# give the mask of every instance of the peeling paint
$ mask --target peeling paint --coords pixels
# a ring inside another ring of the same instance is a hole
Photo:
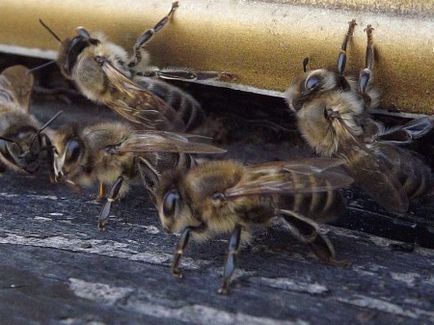
[[[158,227],[151,225],[141,225],[129,223],[123,223],[129,226],[131,226],[135,228],[139,228],[144,229],[146,233],[154,235],[157,234],[161,233],[161,232]]]
[[[93,283],[87,282],[79,279],[73,278],[69,278],[69,284],[70,288],[74,293],[78,297],[96,301],[100,302],[104,304],[114,305],[118,301],[126,297],[135,290],[131,288],[119,287],[113,287],[106,284],[98,283]]]
[[[7,233],[5,237],[0,237],[0,244],[6,244],[30,246],[51,248],[65,250],[75,252],[82,252],[88,254],[93,254],[119,258],[159,265],[169,265],[174,255],[168,253],[160,252],[140,252],[129,248],[129,244],[108,240],[85,240],[73,238],[68,238],[60,236],[55,236],[43,238],[38,238],[38,234],[33,237],[29,236],[25,237],[17,234]],[[182,260],[182,268],[190,270],[197,269],[210,264],[210,261],[185,257]],[[87,248],[89,243],[92,248]]]
[[[416,319],[421,316],[428,316],[434,322],[434,312],[430,311],[423,310],[418,308],[409,308],[405,309],[398,305],[385,300],[381,299],[374,298],[362,295],[355,295],[351,298],[339,297],[334,298],[338,301],[360,307],[368,308],[392,314],[411,318]]]
[[[408,286],[412,287],[414,286],[416,281],[420,276],[419,274],[415,273],[399,273],[391,272],[390,274],[393,279],[398,281],[406,283]]]
[[[48,221],[53,221],[51,220],[53,219],[39,216],[36,216],[32,219],[39,221],[45,222]]]
[[[300,320],[293,321],[279,320],[254,316],[242,313],[236,313],[228,312],[211,307],[197,304],[184,306],[180,308],[174,308],[153,303],[138,301],[132,298],[123,303],[122,300],[128,297],[135,289],[128,287],[111,286],[106,284],[89,282],[79,279],[69,278],[69,286],[76,296],[96,302],[111,305],[121,305],[140,313],[150,316],[159,318],[163,318],[196,324],[203,324],[207,323],[220,325],[233,324],[266,325],[306,325],[310,323]]]
[[[51,216],[61,216],[65,215],[62,213],[55,212],[51,213],[47,213]]]
[[[2,192],[1,191],[0,196],[7,198],[21,197],[25,197],[30,199],[45,200],[58,200],[58,198],[57,196],[49,195],[44,195],[26,194],[22,194],[8,193]]]
[[[248,280],[250,281],[269,286],[274,288],[286,290],[311,294],[315,295],[319,295],[324,294],[331,291],[325,286],[316,282],[312,283],[305,282],[298,280],[292,280],[288,278],[270,278],[258,277],[256,278],[252,278]]]

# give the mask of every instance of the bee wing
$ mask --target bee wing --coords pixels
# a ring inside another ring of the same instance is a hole
[[[32,74],[27,72],[30,71],[25,67],[21,65],[15,65],[4,70],[0,76],[0,104],[12,105],[27,112],[29,111],[30,98],[33,86],[34,79]]]
[[[225,150],[217,147],[210,144],[197,142],[191,142],[190,139],[196,137],[190,137],[186,134],[162,131],[153,131],[139,132],[139,131],[122,145],[119,149],[121,153],[130,152],[170,152],[181,153],[204,154],[214,154],[227,152]]]
[[[301,159],[298,159],[283,161],[268,162],[246,167],[246,169],[252,172],[259,173],[263,172],[268,173],[274,169],[277,173],[283,168],[295,173],[305,174],[309,175],[313,173],[320,173],[327,170],[331,169],[336,168],[345,164],[345,160],[341,159],[333,158],[305,158]]]
[[[364,143],[354,136],[346,125],[346,123],[338,118],[333,120],[335,130],[338,132],[346,132],[345,140],[341,143],[338,155],[346,160],[348,174],[353,178],[356,184],[365,191],[380,205],[387,210],[400,213],[407,211],[409,203],[408,198],[402,186],[397,177],[392,171],[391,165],[387,161],[381,154],[381,152],[375,152],[369,148]]]
[[[112,65],[108,60],[104,60],[101,64],[102,69],[113,86],[122,93],[123,97],[114,99],[106,105],[108,106],[123,117],[131,122],[142,125],[148,129],[152,129],[183,130],[183,122],[178,118],[176,118],[176,113],[173,108],[160,98],[151,92],[141,87]]]
[[[387,130],[383,133],[377,137],[377,141],[392,143],[401,144],[409,144],[414,140],[422,137],[432,130],[434,124],[433,117],[423,117],[412,120],[404,125]]]
[[[320,168],[315,164],[315,159],[307,159],[296,162],[279,162],[256,165],[247,168],[246,173],[237,185],[227,190],[225,194],[227,198],[234,198],[242,196],[265,194],[295,194],[319,192],[323,192],[346,187],[353,183],[353,179],[342,172],[327,170],[330,168],[325,168],[322,164],[326,165],[324,161],[318,164]],[[337,160],[328,163],[331,169],[334,163],[335,165]],[[310,165],[305,165],[309,162],[313,163]]]

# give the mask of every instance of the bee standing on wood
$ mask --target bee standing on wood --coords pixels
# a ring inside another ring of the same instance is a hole
[[[416,155],[405,149],[397,146],[397,144],[404,144],[427,133],[433,126],[431,118],[423,118],[415,120],[401,127],[388,130],[380,123],[373,120],[368,109],[378,105],[378,92],[372,85],[374,62],[373,28],[369,24],[366,29],[367,41],[365,67],[361,70],[358,81],[344,74],[346,62],[346,48],[357,23],[353,20],[350,24],[339,54],[336,69],[319,69],[311,71],[307,70],[308,59],[304,61],[304,74],[294,80],[286,93],[288,105],[296,113],[299,129],[311,147],[319,154],[326,157],[335,156],[345,159],[348,171],[358,185],[366,191],[385,209],[400,213],[407,211],[410,198],[419,196],[427,192],[430,188],[431,171]]]
[[[57,151],[55,155],[54,168],[57,180],[65,180],[71,183],[87,187],[99,181],[99,198],[102,199],[105,195],[105,185],[113,184],[107,203],[101,213],[99,219],[99,227],[104,228],[108,219],[112,202],[124,196],[128,189],[130,183],[136,178],[141,177],[152,199],[155,188],[159,181],[161,172],[167,169],[189,168],[195,165],[196,161],[191,154],[209,154],[222,153],[226,151],[208,144],[193,141],[204,137],[160,131],[136,131],[130,126],[117,122],[108,122],[89,126],[80,129],[75,125],[66,126],[58,131],[53,139]]]
[[[82,27],[77,28],[77,35],[71,39],[62,40],[41,21],[43,25],[61,44],[59,51],[57,62],[63,75],[67,78],[74,81],[81,93],[92,101],[104,104],[129,121],[138,125],[142,128],[184,132],[189,132],[199,127],[205,117],[204,113],[199,103],[191,96],[180,89],[165,82],[154,78],[188,80],[226,78],[229,74],[213,72],[196,72],[184,69],[157,69],[149,67],[149,55],[143,48],[152,38],[154,34],[163,28],[169,21],[178,6],[178,2],[174,2],[169,13],[152,28],[144,32],[137,40],[133,48],[133,54],[131,58],[123,48],[107,40],[103,34],[92,34]]]
[[[235,259],[241,241],[247,241],[253,225],[270,226],[274,217],[282,217],[292,235],[308,245],[319,258],[328,263],[337,264],[333,247],[327,238],[318,231],[317,222],[329,220],[338,214],[345,206],[344,198],[335,190],[352,184],[352,178],[331,169],[342,163],[336,159],[303,159],[295,161],[276,162],[246,166],[234,161],[208,161],[189,170],[178,170],[168,171],[163,174],[155,192],[159,216],[163,227],[169,233],[182,232],[177,246],[171,270],[174,276],[181,277],[181,273],[178,267],[182,254],[191,235],[194,240],[205,240],[219,234],[232,233],[229,242],[229,250],[224,269],[224,278],[219,293],[227,293],[231,276],[235,269]]]
[[[33,174],[41,167],[41,160],[47,160],[51,177],[52,175],[53,148],[49,137],[43,131],[60,113],[56,114],[52,119],[42,126],[30,112],[30,98],[33,86],[33,76],[25,66],[17,65],[5,69],[0,76],[0,169],[4,170],[6,167],[17,172],[23,172]]]

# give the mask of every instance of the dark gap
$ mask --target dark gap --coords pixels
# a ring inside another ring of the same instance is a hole
[[[225,157],[237,159],[248,163],[313,156],[312,152],[301,137],[297,129],[294,117],[285,104],[284,99],[223,88],[212,87],[199,84],[180,82],[171,82],[189,93],[199,101],[207,114],[213,118],[220,119],[225,129],[225,134],[219,142],[229,150]],[[346,213],[332,224],[342,227],[365,232],[434,249],[434,202],[432,194],[413,202],[405,215],[400,216],[384,211],[364,193],[355,188],[345,191],[349,206]],[[33,114],[43,122],[49,119],[57,111],[61,109],[65,112],[54,124],[54,129],[65,123],[72,122],[93,123],[118,118],[115,114],[105,107],[96,105],[78,94],[72,83],[64,79],[55,65],[35,72],[35,87],[32,109]],[[434,167],[434,131],[409,147],[422,155],[430,166]],[[0,70],[15,64],[22,64],[30,68],[46,62],[46,60],[10,55],[0,55]],[[403,117],[377,114],[377,118],[391,126],[405,123],[408,119]]]

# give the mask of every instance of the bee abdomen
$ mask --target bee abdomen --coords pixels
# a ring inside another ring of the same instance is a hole
[[[432,177],[430,168],[421,162],[420,161],[420,166],[414,169],[412,175],[405,175],[401,182],[405,191],[407,195],[410,199],[418,197],[423,195],[430,191],[432,184],[431,177]]]
[[[180,89],[174,86],[162,81],[147,77],[137,77],[137,83],[146,89],[150,91],[162,99],[178,112],[182,119],[185,125],[184,131],[190,131],[196,129],[202,124],[205,118],[205,115],[199,103],[191,96]]]
[[[309,217],[314,220],[321,221],[327,221],[342,213],[345,207],[345,200],[339,191],[333,190],[330,186],[330,190],[326,191],[307,193],[298,194],[287,196],[281,201],[281,208],[292,210]],[[308,179],[313,190],[319,186],[328,185],[328,180],[313,176]],[[295,182],[297,182],[297,174],[293,173],[292,177]]]

